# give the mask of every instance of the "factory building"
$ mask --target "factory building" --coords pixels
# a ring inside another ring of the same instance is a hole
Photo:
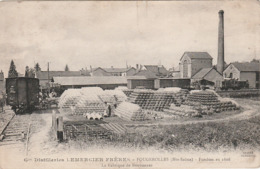
[[[196,81],[206,80],[212,82],[213,82],[216,87],[221,87],[221,84],[223,80],[223,77],[220,72],[219,72],[213,67],[211,68],[204,68],[202,69],[192,77],[192,81],[191,81],[192,83]]]
[[[165,77],[169,75],[169,71],[162,65],[144,65],[144,70],[148,71],[152,73],[157,77]]]
[[[132,77],[127,77],[127,87],[130,89],[137,89],[135,88],[139,89],[137,88],[142,89],[153,89],[155,88],[154,83],[155,78],[147,78],[144,76],[130,76]]]
[[[90,73],[86,70],[82,70],[78,71],[37,71],[35,76],[39,79],[40,83],[40,87],[43,89],[47,88],[49,82],[53,82],[53,77],[69,77],[86,76],[90,76]]]
[[[226,78],[230,78],[237,79],[242,81],[246,81],[246,79],[249,83],[249,87],[252,88],[259,88],[259,81],[260,67],[260,63],[254,62],[243,62],[245,63],[237,62],[233,62],[235,63],[230,63],[225,70],[224,69],[223,76]]]
[[[141,88],[150,89],[154,89],[159,85],[155,86],[155,80],[159,78],[164,78],[169,76],[170,75],[168,70],[163,66],[157,65],[144,65],[144,68],[140,70],[132,76],[127,77],[127,87],[130,89]],[[163,81],[166,83],[168,83],[167,79]],[[171,82],[170,82],[171,84],[173,83]]]
[[[120,77],[102,76],[83,76],[65,77],[55,77],[55,76],[53,77],[54,83],[55,83],[59,85],[63,88],[65,89],[72,88],[92,87],[99,87],[105,90],[106,89],[115,89],[116,87],[123,86],[127,86],[127,81],[126,77]]]
[[[179,65],[180,73],[180,78],[192,78],[192,76],[193,76],[202,69],[205,68],[211,68],[212,66],[212,60],[213,58],[206,52],[185,52],[181,58],[180,61]]]
[[[181,58],[179,64],[180,78],[189,78],[191,79],[191,83],[202,80],[212,82],[215,86],[216,87],[221,87],[222,82],[224,78],[223,77],[224,62],[224,11],[220,10],[218,14],[219,14],[219,18],[218,37],[218,56],[216,68],[212,65],[213,58],[206,52],[185,52]]]
[[[159,78],[154,80],[155,89],[163,88],[172,87],[179,87],[185,89],[189,89],[190,87],[191,79],[187,78],[188,79],[180,78],[182,79],[178,78]]]

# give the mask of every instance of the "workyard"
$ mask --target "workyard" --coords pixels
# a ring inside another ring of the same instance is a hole
[[[8,80],[7,100],[6,101],[9,106],[5,106],[1,115],[1,126],[0,149],[9,146],[27,154],[34,154],[38,151],[49,153],[71,150],[79,150],[92,149],[103,147],[124,148],[133,150],[138,149],[153,149],[172,152],[180,150],[184,147],[188,150],[224,151],[227,149],[245,149],[259,147],[258,135],[253,134],[259,132],[259,90],[253,89],[218,91],[204,88],[200,90],[191,90],[186,88],[170,87],[156,89],[144,89],[142,88],[130,89],[125,86],[120,86],[113,89],[104,89],[100,87],[91,87],[73,88],[67,89],[58,97],[50,95],[48,98],[44,98],[39,91],[37,92],[37,85],[35,85],[35,90],[29,90],[30,83],[39,83],[36,78],[13,78]]]
[[[136,127],[145,125],[149,126],[154,125],[170,125],[175,123],[196,120],[204,120],[209,119],[223,115],[223,117],[235,115],[240,113],[244,110],[237,102],[231,99],[221,97],[213,91],[209,90],[202,91],[200,90],[190,91],[178,88],[169,88],[161,89],[156,91],[147,89],[140,89],[132,90],[126,89],[104,90],[95,86],[94,88],[69,89],[62,94],[59,101],[59,108],[57,112],[53,112],[52,123],[54,133],[59,141],[74,140],[78,138],[78,137],[86,141],[89,141],[97,139],[113,140],[121,135],[132,134],[135,132],[131,126],[135,126]],[[55,133],[63,133],[60,135]]]
[[[227,149],[235,149],[238,147],[243,149],[254,148],[259,144],[256,138],[258,136],[252,133],[259,132],[259,106],[258,101],[243,98],[237,99],[222,98],[215,92],[210,90],[190,91],[178,88],[166,88],[155,91],[146,89],[131,90],[127,89],[103,90],[100,88],[67,89],[59,99],[59,107],[46,110],[41,110],[35,111],[31,114],[19,115],[15,115],[11,110],[4,112],[9,115],[2,116],[3,128],[2,139],[0,147],[10,146],[28,154],[33,154],[40,149],[40,151],[48,154],[64,152],[68,150],[73,151],[110,147],[129,150],[140,149],[155,149],[169,152],[181,150],[184,146],[190,150],[205,150],[224,151]],[[4,128],[6,121],[11,123]],[[108,106],[111,106],[111,115],[109,112]],[[17,128],[18,125],[24,126],[21,128]],[[11,130],[15,132],[10,133]]]

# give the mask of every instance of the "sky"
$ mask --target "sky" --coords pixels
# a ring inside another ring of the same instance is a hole
[[[10,65],[10,61],[13,59],[19,73],[24,73],[25,66],[33,67],[38,62],[43,70],[47,70],[47,62],[50,62],[50,70],[64,70],[66,63],[71,70],[78,70],[82,68],[97,67],[126,67],[126,63],[132,66],[139,64],[145,65],[150,64],[156,65],[160,63],[168,68],[178,65],[181,57],[185,51],[207,51],[213,58],[213,64],[216,64],[217,58],[218,22],[218,10],[224,10],[225,44],[225,61],[228,63],[236,61],[250,61],[253,59],[260,59],[260,3],[256,0],[238,1],[123,1],[58,1],[54,2],[48,1],[0,2],[0,70],[4,71],[6,77]]]

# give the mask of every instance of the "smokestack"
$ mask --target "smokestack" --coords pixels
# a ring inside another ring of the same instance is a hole
[[[221,10],[219,12],[219,20],[218,37],[218,56],[217,65],[217,69],[222,75],[224,68],[224,12],[225,11]]]

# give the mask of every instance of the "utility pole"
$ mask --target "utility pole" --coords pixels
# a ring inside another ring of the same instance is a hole
[[[49,75],[49,61],[47,66],[48,78],[48,95],[50,92],[50,88]]]

